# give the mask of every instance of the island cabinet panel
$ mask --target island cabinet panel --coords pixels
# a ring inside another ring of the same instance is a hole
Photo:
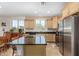
[[[24,45],[24,56],[46,56],[46,45],[44,44],[37,44],[33,45]]]

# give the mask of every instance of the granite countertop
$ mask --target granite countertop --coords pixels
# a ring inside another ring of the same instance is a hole
[[[26,41],[28,41],[24,36],[14,40],[14,41],[7,43],[9,44],[22,45],[46,45],[46,41],[44,37],[45,36],[36,35],[34,39],[31,40],[34,40],[34,43],[30,43],[30,44]]]
[[[24,32],[56,32],[56,30],[27,30]]]

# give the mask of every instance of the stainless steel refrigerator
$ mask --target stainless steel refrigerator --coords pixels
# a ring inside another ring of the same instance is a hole
[[[64,47],[64,53],[63,51],[65,57],[66,56],[75,56],[79,55],[79,50],[78,52],[79,48],[79,42],[78,44],[79,40],[79,16],[70,16],[68,17],[63,20],[64,24],[62,25],[64,25],[63,30],[64,28],[64,43],[63,47],[64,45],[63,49]]]
[[[58,36],[57,40],[58,40],[57,46],[59,47],[59,50],[62,55],[64,55],[64,21],[60,21],[58,24]]]

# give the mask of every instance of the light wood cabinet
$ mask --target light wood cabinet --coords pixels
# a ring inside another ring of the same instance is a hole
[[[34,28],[35,26],[34,20],[25,20],[24,24],[25,28]]]
[[[62,19],[73,14],[77,12],[79,12],[79,3],[77,2],[71,2],[67,4],[64,8],[62,12]]]
[[[54,29],[58,27],[58,24],[57,17],[53,17],[52,19],[47,20],[46,25],[47,28],[51,28]]]
[[[52,20],[48,19],[50,20],[47,20],[46,25],[47,28],[53,28],[53,24]]]
[[[47,42],[55,42],[56,41],[55,38],[55,34],[45,34],[45,38]]]
[[[52,20],[53,24],[52,22],[53,25],[53,28],[58,28],[58,21],[57,17],[53,17],[53,22]]]

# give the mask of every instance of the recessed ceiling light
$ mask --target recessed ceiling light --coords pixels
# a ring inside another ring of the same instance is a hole
[[[3,7],[1,6],[0,6],[1,9]]]

